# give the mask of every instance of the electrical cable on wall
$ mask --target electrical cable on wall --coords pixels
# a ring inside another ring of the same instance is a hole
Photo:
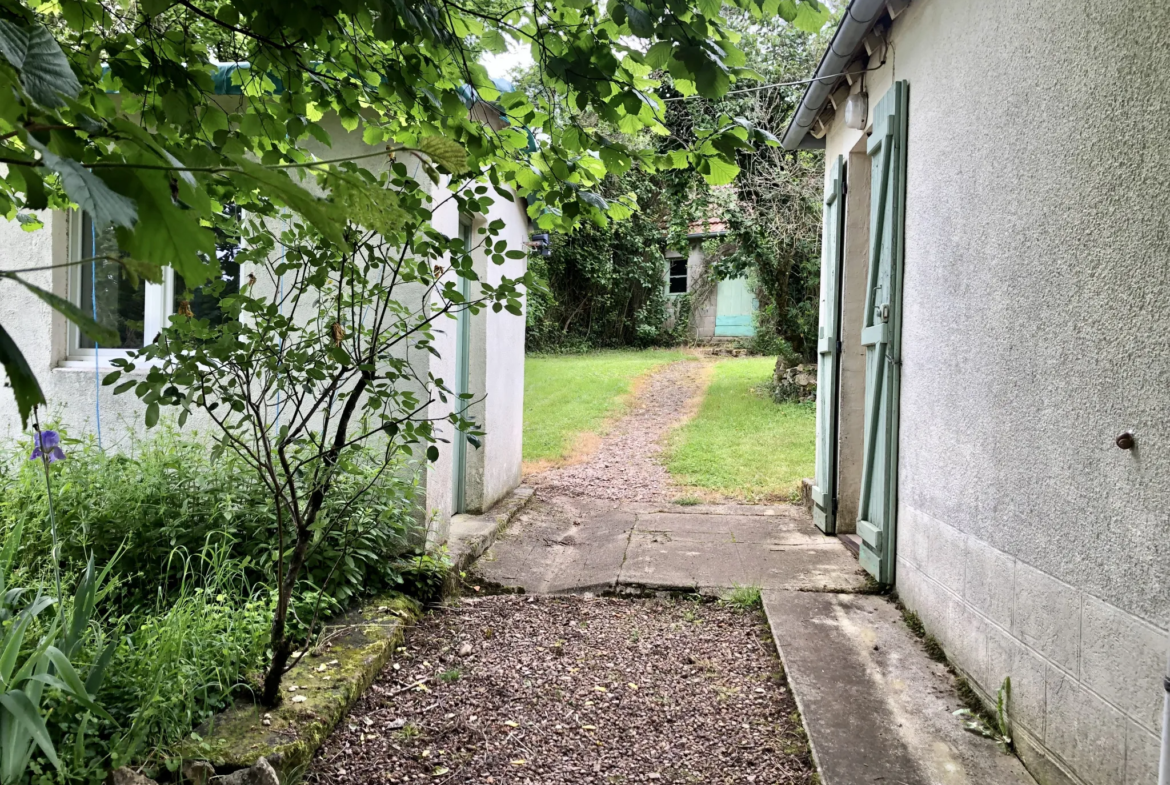
[[[95,406],[96,430],[99,450],[103,450],[102,439],[100,409],[100,344],[95,338],[94,342],[95,370]],[[96,284],[97,286],[96,263],[97,242],[96,237],[96,226],[91,222],[91,255],[93,259],[91,263],[91,303],[93,320],[97,323]]]
[[[755,92],[776,87],[798,86],[831,80],[844,76],[854,76],[881,69],[886,61],[884,54],[881,62],[876,66],[857,70],[793,81],[772,83],[752,87],[729,91],[720,97],[725,97],[740,94]],[[665,102],[688,100],[704,97],[696,93],[691,95],[669,97],[661,99]]]

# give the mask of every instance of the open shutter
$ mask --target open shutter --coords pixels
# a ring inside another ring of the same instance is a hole
[[[877,104],[867,148],[871,161],[871,237],[869,273],[861,344],[866,348],[864,457],[857,527],[862,543],[859,562],[882,584],[894,583],[898,417],[901,357],[900,345],[906,145],[907,83],[897,81]]]
[[[812,493],[814,522],[825,534],[834,534],[836,529],[837,451],[840,302],[840,285],[844,213],[844,159],[839,155],[833,165],[831,179],[824,203],[824,231],[822,245],[820,320],[818,339],[817,416],[815,477]]]

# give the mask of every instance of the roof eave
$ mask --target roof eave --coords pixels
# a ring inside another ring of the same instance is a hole
[[[866,36],[885,11],[888,0],[852,0],[836,30],[833,39],[821,60],[811,82],[807,88],[798,107],[784,133],[781,143],[785,150],[824,148],[824,139],[817,139],[812,146],[805,144],[806,137],[836,85],[855,56]]]

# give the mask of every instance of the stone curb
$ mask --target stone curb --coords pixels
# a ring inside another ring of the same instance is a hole
[[[422,609],[409,597],[374,598],[328,626],[328,647],[317,656],[305,656],[283,679],[284,700],[278,708],[266,711],[257,705],[236,705],[215,716],[175,751],[185,761],[200,760],[211,762],[218,774],[248,769],[264,758],[283,780],[304,770],[326,738],[391,659],[396,648],[402,644],[405,629],[417,619]],[[489,548],[500,532],[529,503],[534,489],[519,486],[485,514],[453,516],[448,543],[452,565],[445,590],[449,595],[458,585],[459,575]]]
[[[267,711],[257,705],[236,705],[215,716],[177,749],[176,754],[185,760],[207,760],[221,774],[251,767],[262,757],[280,774],[282,780],[306,767],[317,749],[390,659],[396,648],[402,644],[405,629],[417,619],[421,608],[410,598],[398,596],[391,598],[376,598],[327,626],[328,642],[318,656],[305,656],[283,679],[284,699],[279,707]]]
[[[500,533],[530,501],[534,492],[531,487],[519,486],[487,512],[479,515],[461,514],[452,517],[448,538],[448,549],[452,564],[452,576],[456,583],[460,574],[474,563],[494,542]]]

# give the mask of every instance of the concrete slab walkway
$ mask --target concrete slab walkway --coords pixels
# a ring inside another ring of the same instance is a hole
[[[718,593],[735,586],[757,586],[767,589],[803,589],[854,591],[865,584],[857,563],[837,539],[821,535],[802,508],[791,505],[754,506],[740,505],[685,506],[563,497],[543,498],[540,493],[478,561],[473,572],[488,584],[531,593],[615,592],[651,590],[693,591]]]
[[[885,596],[769,590],[764,593],[764,607],[791,686],[801,712],[824,785],[1035,785],[1018,758],[1001,751],[993,741],[969,732],[952,712],[962,707],[946,666],[928,659],[919,641],[911,634],[894,605]]]
[[[888,598],[858,593],[868,585],[854,557],[839,540],[820,534],[803,508],[792,505],[679,505],[542,495],[540,489],[471,568],[469,579],[489,587],[536,594],[623,593],[663,590],[720,594],[737,585],[763,588],[764,609],[802,715],[823,785],[1035,785],[1018,759],[1001,751],[992,741],[966,731],[952,712],[961,706],[947,667],[929,659]]]

